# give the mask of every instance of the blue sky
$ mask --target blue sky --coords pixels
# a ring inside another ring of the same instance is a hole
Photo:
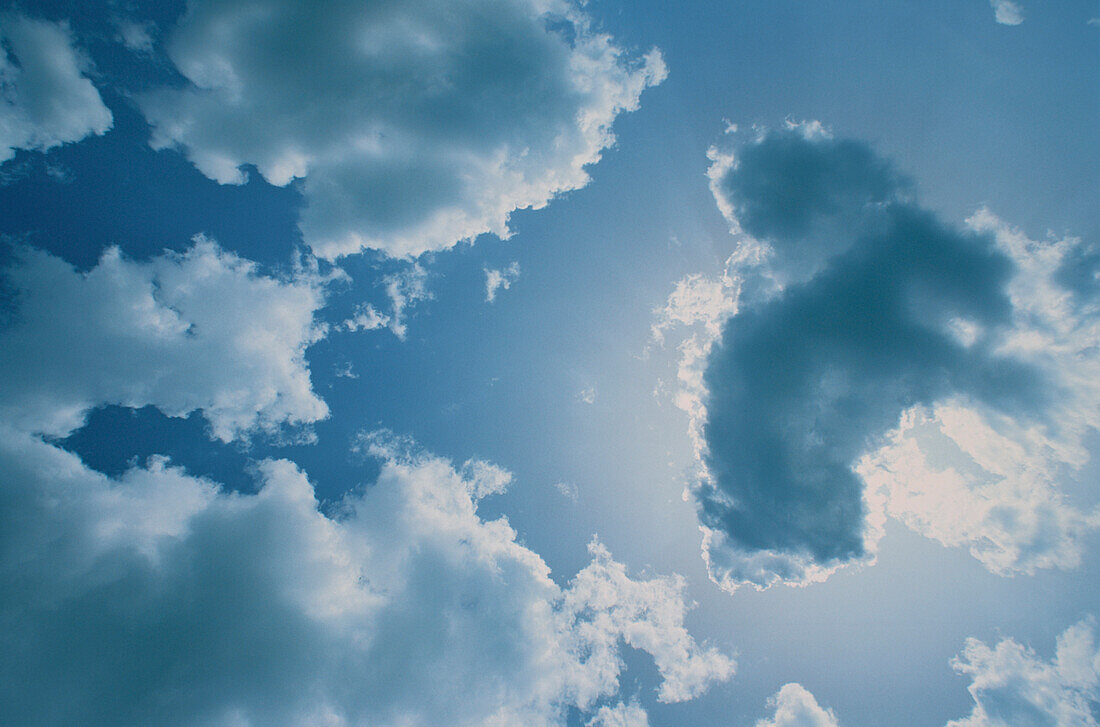
[[[1100,571],[1100,307],[1099,6],[1090,1],[619,3],[542,0],[71,2],[4,3],[0,23],[0,594],[0,722],[33,725],[757,725],[1093,725],[1100,719]]]

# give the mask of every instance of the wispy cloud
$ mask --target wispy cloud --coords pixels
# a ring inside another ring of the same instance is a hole
[[[151,22],[140,22],[124,19],[118,19],[115,23],[117,30],[117,37],[128,50],[136,53],[149,54],[153,52],[155,42],[154,35],[156,28]]]
[[[579,499],[579,489],[575,483],[563,481],[559,481],[554,484],[555,489],[565,497],[574,503],[577,503]]]
[[[1019,3],[1009,0],[990,0],[990,5],[994,9],[996,22],[1000,24],[1013,26],[1022,24],[1024,20],[1023,10]]]
[[[390,313],[382,313],[369,303],[364,303],[357,306],[354,315],[340,323],[340,329],[349,332],[387,328],[400,340],[405,340],[407,333],[407,317],[410,310],[420,303],[432,299],[433,295],[428,286],[429,273],[419,262],[408,265],[399,271],[383,276],[381,283],[385,289],[390,303]]]
[[[486,301],[491,303],[495,301],[497,295],[500,290],[508,290],[519,278],[521,272],[520,267],[518,262],[513,262],[501,270],[488,268],[484,268],[485,278]]]

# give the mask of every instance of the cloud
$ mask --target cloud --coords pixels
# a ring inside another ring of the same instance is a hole
[[[103,134],[113,125],[112,115],[86,74],[89,64],[75,48],[67,25],[48,22],[9,12],[0,14],[0,101],[0,163],[13,158],[17,149],[43,151],[96,134]]]
[[[819,124],[789,124],[783,130],[764,132],[734,151],[712,151],[711,186],[740,243],[720,279],[690,277],[680,282],[653,328],[658,338],[675,325],[695,325],[695,332],[681,344],[679,405],[689,412],[702,472],[694,492],[704,533],[704,555],[713,578],[725,588],[818,581],[845,564],[871,561],[887,513],[948,545],[965,545],[993,571],[1004,574],[1077,564],[1081,536],[1100,522],[1064,503],[1057,480],[1089,460],[1082,439],[1099,427],[1100,325],[1095,304],[1057,282],[1066,260],[1080,249],[1080,240],[1032,242],[983,211],[964,229],[952,228],[913,202],[910,182],[860,142],[833,139]]]
[[[690,436],[696,457],[701,459],[705,451],[703,432],[705,417],[703,373],[711,350],[720,337],[722,325],[727,318],[737,312],[742,279],[737,271],[743,261],[735,254],[726,261],[725,269],[721,275],[713,277],[697,274],[689,274],[676,283],[664,306],[654,309],[655,322],[651,325],[651,340],[662,347],[669,332],[690,329],[691,333],[681,339],[677,346],[679,357],[677,372],[677,386],[673,400],[676,406],[688,414]],[[664,390],[664,382],[659,382],[654,394],[658,395]]]
[[[779,284],[803,281],[815,275],[830,258],[848,248],[854,235],[874,232],[867,226],[881,222],[868,212],[887,205],[906,201],[910,195],[910,182],[887,161],[879,158],[869,146],[857,140],[835,139],[818,121],[799,124],[788,122],[782,130],[761,133],[754,142],[742,145],[736,154],[713,148],[708,152],[713,164],[708,172],[716,201],[735,234],[743,233],[770,244],[770,273],[780,277]]]
[[[82,425],[89,410],[105,403],[137,408],[152,404],[171,417],[202,409],[214,436],[226,442],[258,430],[275,433],[285,425],[302,426],[327,417],[328,409],[312,390],[304,350],[324,333],[313,317],[324,301],[319,282],[307,270],[285,281],[261,275],[254,264],[221,249],[213,242],[200,236],[184,254],[167,253],[143,263],[128,259],[116,248],[108,249],[94,268],[82,274],[62,260],[43,251],[22,247],[15,248],[16,262],[2,273],[14,304],[8,321],[0,329],[0,419],[24,431],[64,437]]]
[[[429,277],[427,270],[418,263],[413,263],[398,271],[382,277],[381,282],[390,301],[390,314],[380,313],[370,302],[357,306],[354,315],[341,323],[340,329],[350,332],[388,328],[400,340],[405,341],[407,334],[407,326],[406,319],[407,311],[423,301],[432,299],[433,295],[427,284]]]
[[[579,501],[579,488],[575,483],[563,481],[559,481],[553,485],[560,494],[575,504]]]
[[[501,270],[485,268],[484,271],[486,278],[485,286],[486,288],[486,301],[490,303],[494,301],[499,290],[508,290],[513,283],[517,281],[520,275],[520,267],[518,262],[513,262],[508,266]]]
[[[975,703],[972,713],[966,718],[949,722],[947,727],[997,727],[1013,725],[1050,725],[1054,727],[1094,727],[1098,724],[1093,710],[1100,693],[1100,652],[1095,641],[1094,621],[1090,618],[1070,627],[1058,637],[1055,658],[1049,662],[1042,660],[1030,649],[1011,639],[1004,639],[991,648],[977,639],[968,639],[962,654],[951,662],[955,670],[971,677],[970,691]]]
[[[259,3],[194,0],[166,43],[169,56],[191,85],[144,96],[140,105],[154,127],[153,146],[181,148],[204,175],[226,185],[245,181],[242,165],[253,165],[268,182],[282,186],[299,177],[306,202],[300,225],[305,240],[319,256],[334,258],[372,247],[398,257],[443,249],[486,232],[507,237],[509,214],[516,209],[544,207],[556,194],[585,186],[586,170],[614,140],[610,126],[619,113],[636,109],[641,91],[666,77],[665,67],[658,51],[633,59],[597,30],[577,4],[563,0],[493,0],[367,3],[343,0],[316,14],[312,3],[265,0]]]
[[[333,371],[335,376],[339,378],[358,379],[359,375],[355,372],[353,364],[350,360],[345,360],[344,362],[334,365]]]
[[[365,330],[375,330],[386,327],[390,324],[392,317],[381,313],[370,303],[357,305],[354,315],[341,323],[340,329],[350,332]],[[405,331],[404,324],[399,324],[398,330]]]
[[[1023,10],[1019,4],[1010,0],[990,0],[990,5],[995,11],[995,19],[997,23],[1011,26],[1020,25],[1024,19]]]
[[[728,316],[736,312],[735,282],[728,270],[716,280],[700,274],[690,274],[677,282],[665,305],[654,311],[656,320],[651,329],[652,339],[663,343],[665,331],[675,327],[704,324],[706,331],[714,336],[718,335],[720,326]]]
[[[601,707],[593,719],[586,723],[586,727],[649,727],[648,717],[645,711],[638,705],[634,703],[627,704],[621,703],[613,707],[605,706]]]
[[[1057,727],[1096,727],[1097,723],[1093,709],[1100,694],[1100,649],[1096,644],[1094,619],[1089,617],[1068,628],[1058,637],[1055,657],[1050,661],[1044,661],[1031,649],[1010,638],[1003,639],[992,648],[976,638],[967,639],[963,652],[951,661],[951,666],[959,673],[971,677],[970,692],[975,704],[969,716],[948,722],[944,727],[1020,727],[1026,725]],[[757,721],[756,727],[839,727],[833,711],[822,709],[812,694],[796,682],[786,685],[768,701],[776,711],[773,719]]]
[[[522,546],[505,520],[484,521],[477,513],[477,498],[505,487],[510,474],[485,462],[469,462],[460,469],[381,432],[362,437],[359,448],[383,459],[376,482],[348,496],[332,516],[321,513],[306,474],[286,460],[259,463],[256,494],[229,493],[156,457],[113,480],[86,468],[76,457],[33,436],[0,424],[0,501],[0,619],[21,626],[0,633],[0,693],[8,717],[17,723],[139,725],[252,724],[564,725],[571,707],[615,725],[612,715],[639,721],[632,708],[595,709],[618,693],[622,642],[652,654],[662,680],[659,700],[687,700],[732,674],[732,660],[694,642],[683,626],[682,580],[665,578],[634,581],[597,541],[590,548],[594,560],[562,589],[539,556]]]
[[[756,727],[838,727],[838,722],[833,712],[820,707],[813,694],[797,683],[788,683],[768,700],[768,707],[775,710],[771,719],[763,719],[756,722]]]
[[[1060,470],[1066,466],[1064,446],[1033,429],[1023,428],[1003,419],[988,417],[961,402],[948,401],[930,408],[922,407],[905,412],[897,429],[890,432],[883,448],[862,458],[857,469],[870,491],[882,498],[887,513],[919,533],[949,546],[964,546],[991,571],[1000,575],[1031,574],[1042,568],[1073,568],[1080,563],[1083,536],[1100,524],[1100,515],[1083,513],[1067,503],[1057,486]]]
[[[153,23],[119,19],[114,22],[117,29],[116,40],[121,41],[128,50],[141,54],[150,54],[154,51],[156,27]]]
[[[1081,468],[1091,458],[1084,442],[1089,430],[1100,430],[1100,323],[1098,303],[1088,285],[1066,286],[1066,265],[1085,271],[1082,241],[1077,238],[1032,240],[983,209],[966,222],[975,232],[993,235],[996,247],[1011,259],[1018,270],[1006,289],[1013,308],[1013,325],[1000,342],[1000,347],[1046,372],[1062,393],[1048,406],[1057,427],[1033,426],[957,400],[944,400],[930,408],[916,407],[905,414],[883,448],[862,458],[857,468],[872,490],[880,489],[888,512],[916,531],[950,545],[964,545],[992,571],[1004,575],[1034,572],[1037,568],[1072,567],[1079,564],[1083,534],[1100,524],[1100,513],[1084,514],[1066,503],[1057,485],[1066,472]],[[976,331],[955,332],[966,346]]]

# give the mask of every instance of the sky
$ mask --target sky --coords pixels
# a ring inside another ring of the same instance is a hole
[[[0,722],[21,725],[284,727],[837,727],[1089,726],[1100,720],[1100,214],[1100,7],[1092,0],[617,2],[610,0],[171,0],[27,0],[0,3]]]

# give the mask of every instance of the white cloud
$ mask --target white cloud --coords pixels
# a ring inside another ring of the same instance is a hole
[[[1096,642],[1094,620],[1090,617],[1068,628],[1058,637],[1055,655],[1051,661],[1044,661],[1031,649],[1010,638],[1002,639],[993,648],[975,638],[968,638],[961,654],[950,662],[957,672],[972,678],[968,689],[975,703],[969,716],[948,722],[944,727],[1020,727],[1027,725],[1058,727],[1096,727],[1097,723],[1093,709],[1100,695],[1100,650]],[[768,701],[775,713],[771,720],[759,720],[755,727],[838,727],[839,723],[833,711],[821,708],[812,694],[796,682],[785,686]]]
[[[509,266],[500,270],[485,268],[484,271],[486,279],[485,283],[486,293],[486,301],[491,303],[495,300],[499,290],[506,290],[510,289],[511,285],[518,280],[521,271],[518,262],[512,262]]]
[[[1019,270],[1007,289],[1014,309],[1012,328],[1004,336],[1000,349],[1031,363],[1057,383],[1059,394],[1045,425],[1025,425],[966,401],[943,401],[930,409],[919,407],[906,412],[883,448],[864,457],[857,468],[888,513],[918,532],[950,546],[964,546],[989,569],[998,574],[1031,573],[1040,568],[1072,568],[1080,562],[1083,535],[1100,525],[1100,513],[1086,514],[1066,502],[1058,484],[1067,474],[1083,467],[1091,457],[1084,443],[1089,431],[1100,430],[1100,321],[1095,302],[1081,303],[1055,279],[1070,256],[1082,246],[1078,238],[1031,240],[984,209],[967,221],[976,230],[993,234],[998,247],[1011,258]]]
[[[165,47],[191,87],[145,95],[140,104],[154,127],[154,147],[180,147],[203,174],[221,183],[241,184],[245,177],[240,165],[252,163],[269,182],[283,186],[300,177],[306,202],[300,225],[306,241],[320,257],[333,258],[373,247],[398,257],[443,249],[486,232],[507,237],[509,215],[514,209],[541,208],[559,193],[585,186],[588,166],[614,141],[610,126],[620,112],[637,109],[641,91],[665,78],[666,69],[658,52],[632,59],[597,30],[577,4],[563,0],[489,0],[371,3],[341,0],[316,13],[311,2],[193,0]]]
[[[600,708],[592,720],[586,723],[586,727],[649,727],[648,717],[645,711],[638,705],[634,703],[619,703],[613,707],[605,706]]]
[[[595,386],[589,386],[580,391],[577,396],[580,401],[589,405],[594,404],[597,398],[598,394],[597,390]]]
[[[375,330],[386,327],[391,323],[391,316],[380,313],[371,303],[357,305],[354,315],[341,323],[340,329],[350,332],[365,330]],[[404,331],[404,325],[399,329]]]
[[[12,13],[2,13],[0,17],[0,101],[0,163],[11,159],[17,149],[42,151],[95,134],[104,134],[114,122],[111,113],[86,75],[88,63],[75,48],[67,25],[47,22]]]
[[[1012,639],[1004,639],[992,648],[977,639],[968,639],[961,655],[951,662],[955,670],[971,677],[970,691],[975,703],[972,713],[966,718],[949,722],[947,727],[1008,727],[1018,725],[1049,725],[1053,727],[1095,727],[1097,722],[1092,709],[1100,695],[1097,688],[1100,683],[1100,650],[1096,646],[1093,619],[1087,619],[1069,628],[1058,637],[1055,658],[1049,662],[1042,660],[1035,652]]]
[[[541,558],[521,545],[506,520],[484,521],[477,515],[477,498],[505,486],[509,474],[486,463],[470,462],[461,470],[380,433],[364,437],[360,447],[384,458],[376,483],[346,499],[336,517],[323,515],[307,477],[290,462],[268,460],[259,465],[261,486],[257,494],[230,494],[157,458],[114,481],[85,467],[75,456],[5,425],[1,438],[0,578],[19,587],[0,588],[0,619],[22,626],[0,632],[0,666],[11,678],[0,684],[6,714],[15,721],[62,725],[87,720],[122,726],[143,724],[342,725],[564,725],[571,706],[587,713],[619,692],[620,641],[652,654],[662,679],[660,700],[686,700],[733,673],[732,660],[694,642],[683,627],[682,581],[675,579],[632,580],[599,543],[592,544],[593,561],[564,589],[555,584]],[[636,708],[620,707],[594,713],[606,725],[643,724]]]
[[[995,19],[997,23],[1011,26],[1020,25],[1024,19],[1023,11],[1020,5],[1012,0],[990,0],[990,5],[995,11]]]
[[[429,276],[427,270],[418,263],[412,263],[402,270],[382,277],[382,281],[391,305],[390,314],[382,314],[371,303],[360,304],[355,310],[355,314],[340,325],[342,330],[351,332],[387,328],[400,340],[405,340],[407,335],[406,312],[422,301],[431,300],[433,296],[427,285]]]
[[[771,718],[757,721],[756,727],[838,727],[838,722],[833,712],[822,708],[816,700],[813,694],[797,683],[788,683],[768,700],[768,707],[775,710]]]
[[[944,402],[930,409],[918,408],[905,413],[898,428],[888,435],[886,446],[864,457],[857,467],[878,507],[919,533],[949,546],[964,546],[991,571],[1000,575],[1031,574],[1042,568],[1073,568],[1080,563],[1083,535],[1100,525],[1100,515],[1086,514],[1066,502],[1059,487],[1059,476],[1069,465],[1060,459],[1057,444],[1035,429],[1024,428],[960,402]]]
[[[62,437],[82,425],[89,409],[105,404],[140,407],[152,404],[171,417],[202,409],[216,437],[226,442],[258,429],[274,433],[284,425],[307,425],[327,416],[327,406],[313,393],[304,352],[323,332],[313,319],[324,300],[318,283],[307,270],[289,281],[259,275],[254,264],[225,251],[201,236],[185,254],[166,253],[147,262],[129,261],[116,247],[106,251],[97,266],[84,274],[45,252],[24,247],[16,250],[17,262],[5,274],[17,302],[13,320],[0,330],[0,418],[24,430]]]
[[[117,20],[115,24],[117,31],[116,39],[121,41],[128,50],[136,53],[149,54],[153,51],[155,42],[154,35],[156,29],[155,25],[149,22],[142,23],[130,20]]]
[[[579,489],[575,483],[563,481],[555,482],[554,484],[555,489],[561,494],[572,502],[577,503],[579,499]]]
[[[569,613],[584,653],[599,664],[598,671],[605,676],[618,671],[617,643],[620,638],[632,647],[651,654],[662,680],[657,697],[661,702],[678,702],[690,700],[705,692],[712,683],[726,680],[733,675],[735,665],[732,659],[714,649],[701,650],[683,626],[685,606],[681,598],[685,583],[681,577],[636,581],[628,576],[623,565],[614,561],[606,548],[594,540],[588,547],[594,561],[575,577],[564,594],[565,611]],[[583,615],[592,611],[596,612],[590,621],[581,620]]]
[[[751,264],[740,250],[727,259],[723,273],[713,277],[700,274],[690,274],[676,282],[664,306],[655,309],[651,333],[652,342],[663,346],[670,331],[679,333],[677,377],[677,387],[671,392],[675,405],[689,415],[689,433],[697,459],[701,461],[705,445],[702,432],[706,419],[705,398],[706,390],[703,380],[706,363],[711,350],[721,337],[721,327],[725,320],[737,313],[741,287],[743,282],[742,267]],[[654,394],[661,394],[660,384]]]
[[[355,371],[352,363],[350,360],[334,366],[334,375],[339,378],[358,379],[359,375]]]
[[[727,271],[713,279],[700,274],[689,274],[677,282],[665,305],[654,311],[656,319],[651,329],[652,338],[663,343],[665,330],[676,327],[703,324],[703,330],[712,337],[719,336],[721,323],[737,311],[736,282],[730,270],[731,262],[727,261]]]

